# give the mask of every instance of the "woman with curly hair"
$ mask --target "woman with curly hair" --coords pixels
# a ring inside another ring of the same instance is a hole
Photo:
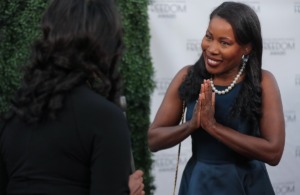
[[[97,194],[117,195],[129,194],[129,179],[131,171],[130,160],[130,137],[127,123],[119,104],[120,95],[122,91],[118,63],[123,51],[122,29],[119,16],[113,0],[53,0],[43,15],[41,26],[43,34],[41,38],[34,43],[30,62],[25,68],[23,80],[12,102],[11,114],[6,118],[3,124],[0,143],[4,169],[1,170],[1,185],[7,194],[70,194],[74,195]],[[141,171],[130,177],[137,181],[130,184],[135,186],[135,194],[143,194],[142,172]]]
[[[201,43],[202,54],[199,60],[192,66],[186,66],[180,70],[171,83],[153,122],[150,127],[148,133],[149,147],[153,152],[174,146],[191,135],[192,142],[192,156],[187,164],[182,177],[179,193],[181,195],[273,195],[274,192],[264,163],[274,166],[279,163],[283,152],[285,140],[285,128],[282,103],[278,86],[273,74],[266,70],[262,70],[262,41],[260,23],[256,13],[248,6],[242,3],[234,2],[224,2],[212,11],[208,27]],[[184,105],[187,107],[186,122],[178,126]]]

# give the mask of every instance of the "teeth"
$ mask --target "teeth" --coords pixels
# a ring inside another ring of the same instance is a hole
[[[211,64],[215,65],[219,63],[218,61],[213,61],[215,60],[208,59],[208,62]]]

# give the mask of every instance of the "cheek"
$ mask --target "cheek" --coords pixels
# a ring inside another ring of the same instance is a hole
[[[228,55],[223,55],[223,59],[224,57],[226,61],[230,64],[231,64],[235,65],[240,64],[241,60],[241,57],[237,54],[232,54]]]
[[[208,48],[208,44],[206,40],[204,39],[202,39],[201,46],[202,50],[206,50]]]
[[[238,65],[241,60],[241,58],[242,54],[240,50],[234,49],[230,49],[232,50],[227,50],[223,51],[223,58],[233,63],[237,64],[238,62]]]

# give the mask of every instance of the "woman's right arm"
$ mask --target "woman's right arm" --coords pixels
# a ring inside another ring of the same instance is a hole
[[[91,169],[91,174],[90,195],[102,194],[117,195],[125,195],[129,194],[129,186],[128,186],[130,170],[130,136],[129,131],[125,117],[121,111],[113,107],[105,107],[102,109],[104,114],[99,113],[99,121],[98,125],[93,126],[100,128],[94,130],[92,154],[91,157]]]
[[[183,107],[183,102],[179,96],[179,88],[188,73],[190,66],[184,66],[176,75],[171,82],[167,90],[163,100],[159,108],[153,121],[148,130],[148,143],[149,147],[152,152],[172,147],[179,143],[190,135],[196,128],[192,120],[190,122],[186,122],[178,126],[182,115]]]

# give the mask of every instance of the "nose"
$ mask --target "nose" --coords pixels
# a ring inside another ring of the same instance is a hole
[[[219,53],[219,49],[218,44],[216,41],[213,41],[209,42],[207,49],[208,52],[212,54],[218,54]]]

